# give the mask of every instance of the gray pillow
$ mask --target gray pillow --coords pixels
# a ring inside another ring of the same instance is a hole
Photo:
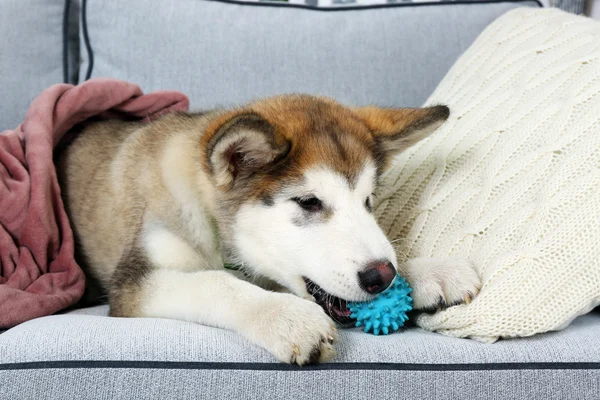
[[[0,100],[0,131],[14,128],[23,120],[30,103],[40,92],[50,85],[66,81],[72,81],[73,77],[64,66],[68,58],[62,49],[68,47],[63,40],[64,23],[69,21],[64,19],[68,1],[28,0],[0,0],[0,76],[0,86],[2,93]],[[75,7],[70,7],[71,15],[77,11]]]
[[[83,60],[80,76],[93,77],[108,76],[128,80],[138,84],[146,91],[165,89],[181,90],[190,97],[192,109],[237,104],[253,98],[289,92],[304,92],[332,96],[344,102],[358,105],[374,103],[390,106],[421,105],[457,58],[489,23],[508,10],[524,5],[538,6],[537,1],[446,3],[391,3],[379,7],[319,9],[283,4],[245,3],[193,0],[164,1],[132,0],[114,0],[109,2],[84,2],[83,40],[90,53],[82,52]]]

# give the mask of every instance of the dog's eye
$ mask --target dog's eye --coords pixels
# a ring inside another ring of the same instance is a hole
[[[371,199],[369,196],[365,201],[365,205],[366,209],[370,212],[372,212],[372,208]]]
[[[315,197],[309,197],[307,198],[293,198],[292,200],[298,204],[301,208],[307,211],[314,212],[322,211],[323,207],[322,201]]]

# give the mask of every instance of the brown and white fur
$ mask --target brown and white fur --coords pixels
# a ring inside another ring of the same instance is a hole
[[[304,95],[290,95],[261,100],[238,109],[169,114],[150,124],[116,121],[99,122],[89,125],[61,155],[58,168],[63,194],[80,249],[79,260],[91,278],[97,279],[108,295],[111,316],[174,318],[233,330],[271,352],[280,361],[299,364],[328,360],[334,355],[335,323],[314,300],[308,282],[319,287],[326,295],[349,301],[363,301],[373,298],[356,276],[372,262],[383,260],[406,277],[414,290],[414,305],[423,309],[460,302],[477,294],[479,278],[467,261],[415,259],[398,266],[395,252],[371,213],[372,193],[393,156],[430,134],[446,120],[450,111],[444,106],[417,109],[349,108],[329,99]],[[284,290],[266,290],[250,281],[266,278]],[[246,277],[223,268],[225,261],[244,265]]]

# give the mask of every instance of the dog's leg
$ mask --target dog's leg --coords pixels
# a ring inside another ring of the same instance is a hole
[[[160,268],[152,268],[143,252],[135,250],[121,262],[113,280],[113,288],[110,294],[112,316],[172,318],[228,329],[238,332],[254,343],[268,350],[280,361],[302,365],[331,359],[335,354],[332,344],[337,337],[334,324],[318,305],[290,294],[270,292],[242,280],[223,270],[211,270],[191,272]]]
[[[412,295],[414,308],[420,310],[434,310],[470,301],[478,292],[481,286],[481,279],[470,262],[462,259],[448,258],[433,258],[421,257],[408,260],[405,264],[400,266],[400,273],[404,275],[413,289]]]

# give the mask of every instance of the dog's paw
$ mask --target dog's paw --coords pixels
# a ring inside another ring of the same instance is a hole
[[[335,351],[333,345],[337,339],[337,333],[334,323],[317,304],[290,294],[280,293],[273,293],[267,304],[258,310],[249,333],[251,340],[260,345],[272,353],[279,361],[292,364],[303,365],[327,361],[335,357]]]
[[[406,278],[413,289],[412,295],[413,307],[417,310],[431,311],[444,308],[466,302],[469,303],[477,294],[481,286],[481,279],[471,263],[467,260],[448,258],[423,258],[410,259],[403,268]]]

